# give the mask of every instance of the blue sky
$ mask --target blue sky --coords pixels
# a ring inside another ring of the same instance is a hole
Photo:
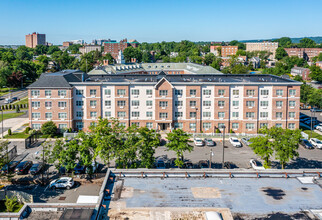
[[[60,44],[64,41],[82,39],[90,43],[92,39],[109,38],[119,40],[123,38],[136,39],[140,42],[177,41],[183,40],[200,41],[222,41],[272,38],[286,36],[294,37],[313,36],[322,36],[322,0],[273,0],[269,1],[257,0],[201,0],[197,1],[187,0],[165,0],[161,1],[151,0],[139,0],[135,1],[119,0],[114,1],[106,0],[0,0],[0,44],[24,44],[26,34],[33,32],[46,33],[47,41],[56,44]]]

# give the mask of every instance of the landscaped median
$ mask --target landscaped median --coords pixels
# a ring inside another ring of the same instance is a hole
[[[20,112],[18,113],[4,113],[3,116],[3,120],[10,119],[11,118],[15,118],[20,116],[26,113],[24,112]],[[2,120],[2,115],[0,115],[0,123]]]

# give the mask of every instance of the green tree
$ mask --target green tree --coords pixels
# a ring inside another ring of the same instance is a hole
[[[51,121],[47,121],[49,122],[46,122],[42,125],[41,130],[42,133],[46,135],[55,135],[57,132],[57,127],[55,123]]]
[[[311,73],[309,75],[312,80],[315,80],[319,82],[322,82],[322,69],[320,67],[313,65],[309,68]]]
[[[145,127],[142,127],[138,129],[139,136],[139,140],[137,145],[138,149],[138,158],[141,162],[141,166],[147,168],[152,168],[155,160],[154,156],[155,152],[155,149],[159,146],[160,142],[159,140],[160,136],[155,130],[151,129],[151,130]]]
[[[314,89],[312,86],[305,83],[304,82],[301,86],[300,93],[300,101],[303,103],[307,104],[309,101],[309,96],[313,93]]]
[[[131,60],[131,58],[136,58],[137,62],[141,62],[142,60],[142,52],[138,49],[140,48],[134,48],[131,46],[126,48],[125,48],[123,52],[124,57],[126,62],[130,62]]]
[[[204,62],[207,66],[208,65],[212,64],[215,58],[215,55],[213,53],[209,53],[205,55]]]
[[[103,58],[104,60],[108,60],[109,62],[109,64],[113,64],[115,61],[113,57],[110,53],[107,53]]]
[[[264,166],[265,168],[269,168],[271,164],[271,160],[270,159],[274,151],[273,152],[273,147],[271,142],[269,141],[269,137],[267,136],[258,136],[250,139],[251,144],[249,146],[254,152],[255,154],[259,155],[264,162]],[[263,130],[262,132],[264,133]],[[265,129],[264,131],[266,131]]]
[[[317,108],[322,108],[322,90],[320,89],[314,89],[311,91],[313,92],[308,95],[308,103],[312,106],[319,107]]]
[[[60,50],[58,46],[49,46],[48,49],[47,54],[51,55],[52,54],[57,51],[61,51]]]
[[[175,152],[177,157],[175,161],[176,166],[180,167],[179,168],[183,166],[184,162],[184,160],[183,153],[187,151],[190,152],[193,150],[193,146],[188,143],[190,143],[193,141],[188,140],[192,137],[181,129],[177,129],[167,134],[167,138],[168,142],[166,145],[166,147],[167,149]]]
[[[136,153],[138,148],[139,140],[139,136],[137,135],[138,131],[138,127],[135,125],[133,125],[127,128],[123,139],[123,143],[119,145],[117,159],[119,166],[123,168],[129,168],[130,163],[132,168],[136,168],[137,167],[136,163],[137,157]]]
[[[249,71],[248,67],[242,64],[237,64],[232,67],[231,68],[231,73],[234,74],[247,74]]]
[[[152,60],[152,55],[148,52],[143,52],[142,57],[142,62],[146,63],[150,63]]]
[[[7,140],[5,141],[0,141],[0,167],[3,167],[8,161],[7,162],[7,157],[5,153],[7,148],[9,145],[9,141]]]
[[[8,197],[6,194],[5,204],[7,213],[8,212],[12,212],[14,211],[17,204],[18,204],[17,199],[16,197]]]
[[[42,55],[47,53],[48,47],[44,45],[37,45],[35,49],[36,56],[37,55]]]
[[[316,47],[316,45],[315,41],[311,40],[313,39],[306,38],[302,38],[304,39],[301,39],[299,44],[298,45],[299,47],[304,48],[312,48]]]
[[[288,55],[284,48],[283,47],[279,47],[276,49],[275,58],[278,60],[280,60],[284,57],[288,56]]]
[[[279,46],[286,48],[288,48],[292,46],[292,40],[288,37],[284,37],[274,40],[274,42],[278,42],[279,44]]]

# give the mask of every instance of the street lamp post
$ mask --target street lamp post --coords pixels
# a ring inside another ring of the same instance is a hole
[[[312,108],[311,111],[311,131],[310,138],[312,138],[312,134],[314,123],[313,125],[313,121],[312,114],[313,114],[314,119],[315,117],[315,112],[312,111]],[[314,108],[313,107],[313,109],[314,109]]]
[[[195,129],[195,133],[197,133],[197,129],[198,119],[197,120],[198,114],[198,108],[196,108],[196,118]]]
[[[224,146],[225,136],[225,127],[226,129],[225,125],[222,125],[221,127],[223,130],[223,139],[222,143],[223,141],[222,146],[222,168],[224,168],[224,150],[225,144]]]
[[[210,155],[210,159],[209,168],[212,168],[212,158],[214,154],[211,148]]]

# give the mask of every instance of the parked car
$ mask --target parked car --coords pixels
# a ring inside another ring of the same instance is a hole
[[[208,161],[204,160],[200,160],[202,161],[199,161],[198,166],[199,164],[199,168],[203,169],[204,168],[209,168],[209,166]]]
[[[192,169],[194,167],[192,163],[193,162],[187,161],[185,162],[184,163],[183,168],[186,169]]]
[[[12,100],[12,102],[17,100],[18,98],[17,97],[13,97]]]
[[[161,157],[158,157],[156,160],[156,168],[159,169],[166,169],[166,162],[165,158]]]
[[[6,98],[4,102],[4,104],[8,104],[12,103],[12,99],[8,98]]]
[[[195,138],[194,141],[195,146],[204,146],[204,143],[202,139],[200,138]]]
[[[35,163],[37,164],[33,164],[31,168],[29,170],[29,174],[35,175],[36,174],[40,172],[45,167],[43,163]]]
[[[171,158],[168,162],[170,167],[173,168],[178,168],[178,166],[176,166],[175,162],[176,158]]]
[[[54,190],[58,188],[64,188],[69,189],[73,187],[74,183],[73,179],[70,177],[63,177],[58,179],[51,181],[53,182],[50,182],[49,188],[54,189]]]
[[[228,161],[224,162],[224,168],[229,169],[230,169],[239,168],[236,166],[237,165],[231,162]]]
[[[15,172],[19,175],[23,174],[28,173],[29,169],[32,167],[33,163],[32,161],[22,161],[24,162],[20,162],[17,166],[16,165]]]
[[[321,123],[314,128],[322,132],[322,124]]]
[[[316,108],[311,108],[310,111],[313,112],[322,112],[322,109]]]
[[[247,146],[248,146],[253,142],[248,141],[251,139],[249,138],[241,138],[241,142]]]
[[[301,141],[301,145],[305,148],[310,149],[314,149],[313,145],[306,139],[302,139]]]
[[[240,141],[236,138],[234,137],[230,137],[229,140],[231,144],[235,147],[241,147],[242,146]]]
[[[77,174],[81,174],[85,173],[85,171],[86,167],[80,163],[77,163],[74,169],[74,173]]]
[[[223,220],[221,213],[213,211],[207,211],[206,213],[205,211],[206,219],[207,220]]]
[[[207,138],[209,139],[205,138],[207,139],[204,139],[204,141],[207,147],[208,146],[214,146],[215,144],[215,142],[211,139]]]
[[[320,139],[314,138],[312,138],[309,140],[311,144],[315,147],[319,149],[322,149],[322,141],[318,140]]]
[[[9,172],[10,172],[14,171],[15,167],[19,164],[19,161],[12,161],[8,163],[10,164],[9,165],[7,164],[4,165],[1,170],[1,173],[6,174],[8,173],[8,165],[9,167]]]
[[[250,162],[251,167],[256,170],[264,170],[265,169],[260,161],[253,159],[251,159]]]

